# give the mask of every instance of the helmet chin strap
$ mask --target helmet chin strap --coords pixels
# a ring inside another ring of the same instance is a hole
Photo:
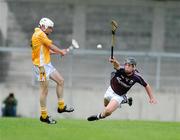
[[[43,25],[41,26],[40,24],[39,26],[44,33],[46,30],[45,26]]]
[[[50,34],[46,33],[46,28],[43,26],[41,26],[41,30],[47,35],[48,35]]]

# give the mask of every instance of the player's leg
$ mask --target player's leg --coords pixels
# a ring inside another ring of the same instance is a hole
[[[48,116],[46,104],[47,97],[48,91],[48,81],[41,81],[40,84],[40,101],[41,113],[41,117],[44,119]]]
[[[73,112],[74,110],[72,107],[68,108],[65,104],[63,98],[64,81],[64,80],[60,73],[56,70],[54,71],[50,74],[50,78],[54,81],[55,81],[57,85],[56,87],[56,91],[58,99],[58,111],[59,113],[66,112]]]
[[[97,115],[93,115],[87,118],[89,120],[87,121],[92,121],[102,119],[106,117],[111,115],[113,111],[114,112],[122,103],[129,103],[127,104],[132,105],[132,98],[127,98],[127,96],[125,95],[119,96],[121,95],[116,94],[112,89],[110,85],[106,92],[104,96],[104,105],[105,107],[103,111]]]
[[[47,76],[46,65],[44,66],[40,66],[42,67],[36,66],[34,64],[33,68],[34,76],[36,77],[34,77],[38,82],[39,80],[40,92],[40,105],[41,113],[40,120],[43,122],[50,124],[55,124],[56,122],[55,120],[51,119],[48,115],[46,104],[47,97],[48,91],[48,83]]]
[[[114,95],[113,96],[113,91],[111,87],[109,86],[107,90],[106,91],[105,95],[104,96],[104,106],[106,107],[107,106]]]
[[[60,108],[64,108],[63,94],[64,86],[64,79],[63,78],[57,70],[54,71],[54,73],[53,71],[51,75],[50,73],[50,79],[51,79],[56,82],[57,86],[56,84],[56,93],[59,101],[61,101],[61,105]]]
[[[103,112],[98,114],[99,115],[93,115],[89,117],[88,116],[88,121],[92,121],[101,119],[105,118],[105,117],[110,115],[113,111],[117,109],[120,104],[122,100],[122,98],[117,96],[118,95],[114,94],[114,92],[110,86],[109,87],[106,92],[104,96],[104,104],[105,108]],[[115,100],[115,102],[113,98],[117,99]]]
[[[108,105],[104,108],[103,112],[102,112],[97,115],[93,115],[89,117],[88,116],[88,121],[93,121],[106,118],[106,117],[111,115],[112,113],[113,112],[118,108],[120,104],[119,103],[117,100],[113,99],[107,104]]]
[[[119,106],[119,102],[116,100],[114,99],[113,98],[105,108],[103,112],[101,113],[99,117],[102,118],[104,118],[111,115],[113,111],[114,112]]]
[[[45,122],[50,124],[54,124],[57,122],[48,116],[48,115],[46,103],[47,102],[46,99],[47,101],[48,89],[48,81],[40,81],[40,100],[41,114],[40,120],[43,122]]]

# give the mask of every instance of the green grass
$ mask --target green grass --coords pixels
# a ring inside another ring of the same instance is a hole
[[[172,122],[161,122],[139,121],[129,121],[105,120],[94,122],[89,122],[85,120],[70,120],[66,119],[58,120],[58,123],[55,125],[49,125],[41,122],[37,119],[17,118],[0,118],[0,140],[114,140],[118,139],[119,140],[180,140],[180,123]]]

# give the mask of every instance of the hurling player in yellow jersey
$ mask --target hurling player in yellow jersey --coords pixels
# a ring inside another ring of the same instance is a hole
[[[48,80],[51,79],[57,84],[56,89],[56,91],[58,99],[57,110],[59,113],[68,112],[72,112],[75,110],[71,107],[67,107],[64,102],[63,97],[64,80],[60,73],[53,67],[51,63],[51,59],[50,55],[51,53],[58,54],[62,56],[66,55],[68,50],[64,49],[59,49],[55,44],[54,46],[53,41],[48,38],[48,35],[52,33],[54,24],[53,21],[48,18],[42,18],[39,23],[39,27],[35,28],[35,30],[32,36],[31,43],[32,51],[32,55],[33,69],[35,77],[40,83],[40,101],[41,113],[40,120],[47,123],[51,124],[55,124],[57,122],[49,116],[47,111],[46,100],[48,92]]]

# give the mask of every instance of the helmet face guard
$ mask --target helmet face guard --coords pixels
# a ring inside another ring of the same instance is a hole
[[[125,64],[130,64],[134,67],[136,67],[137,63],[135,58],[127,58],[124,63]]]

